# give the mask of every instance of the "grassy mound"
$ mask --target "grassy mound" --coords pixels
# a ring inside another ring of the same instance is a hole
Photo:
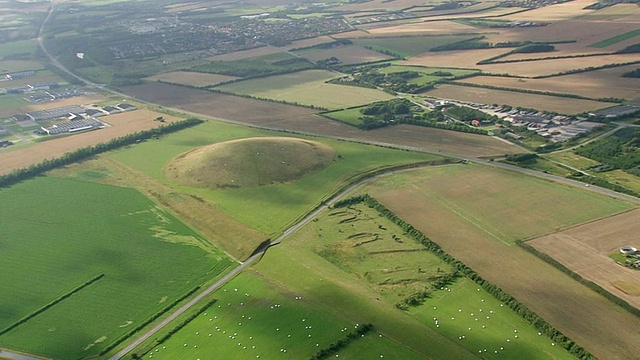
[[[164,168],[164,173],[167,178],[179,184],[206,188],[249,187],[288,182],[295,180],[320,169],[331,163],[335,157],[335,152],[329,146],[316,142],[294,138],[278,137],[267,137],[236,140],[202,147],[182,154],[170,161]]]

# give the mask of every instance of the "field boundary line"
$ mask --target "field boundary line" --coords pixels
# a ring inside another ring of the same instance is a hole
[[[85,283],[79,286],[64,294],[40,308],[28,315],[20,319],[16,322],[4,329],[0,331],[0,336],[8,332],[25,323],[31,319],[44,312],[54,306],[58,304],[68,298],[77,293],[86,287],[96,282],[104,277],[106,274],[102,273],[85,282]]]

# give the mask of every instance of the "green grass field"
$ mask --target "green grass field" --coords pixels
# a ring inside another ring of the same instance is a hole
[[[544,335],[539,335],[538,331],[510,309],[484,290],[480,288],[469,279],[465,278],[454,284],[434,293],[422,306],[410,309],[411,315],[419,319],[430,327],[481,358],[506,359],[574,359],[572,355]]]
[[[313,301],[300,296],[264,278],[258,274],[249,272],[242,274],[226,285],[215,294],[216,302],[166,341],[154,347],[145,358],[151,356],[156,359],[199,358],[208,358],[213,353],[218,357],[226,359],[302,359],[311,357],[317,351],[344,337],[355,328],[355,323],[343,317],[319,309]],[[403,359],[420,359],[415,354],[376,334],[370,333],[363,338],[354,341],[345,349],[357,354],[371,346],[378,356],[386,354],[389,358],[396,354],[402,354]],[[344,358],[343,351],[339,351],[340,358]]]
[[[362,120],[360,118],[364,115],[360,111],[363,107],[359,107],[355,108],[348,109],[335,111],[323,114],[323,116],[342,122],[355,126],[359,126],[362,124]]]
[[[392,65],[378,69],[378,72],[385,74],[398,73],[396,72],[415,71],[421,74],[419,77],[413,78],[408,80],[409,83],[421,85],[426,85],[440,80],[453,78],[455,77],[477,73],[479,71],[451,68],[434,68],[415,66],[410,66]],[[438,76],[433,74],[438,72],[443,73],[449,73],[452,75],[442,76]]]
[[[247,188],[210,190],[178,186],[179,190],[213,201],[219,209],[241,222],[269,234],[277,232],[320,201],[358,175],[381,167],[396,164],[405,164],[419,161],[438,159],[436,156],[320,138],[311,139],[325,144],[333,148],[338,157],[333,163],[321,170],[292,183],[278,184]],[[148,141],[126,149],[117,151],[108,155],[159,180],[167,182],[162,173],[162,167],[172,158],[191,149],[214,143],[241,138],[260,136],[286,136],[282,133],[269,132],[216,122],[207,123],[166,136],[159,140]],[[255,209],[268,209],[268,211],[259,211]]]
[[[2,47],[0,47],[0,57],[4,57],[17,54],[24,54],[28,53],[31,54],[35,53],[37,45],[36,41],[33,39],[29,39],[27,40],[22,40],[2,43]]]
[[[640,29],[636,29],[613,37],[597,42],[588,46],[592,47],[599,48],[604,48],[626,40],[640,35]]]
[[[443,36],[413,36],[391,37],[368,38],[352,39],[355,44],[369,47],[377,51],[389,52],[407,58],[424,53],[435,47],[443,45],[457,42],[469,39],[475,37],[472,35],[445,35]]]
[[[416,282],[416,275],[407,275],[418,267],[421,274],[428,278],[449,268],[428,252],[399,252],[397,250],[420,247],[414,240],[404,235],[397,226],[364,205],[357,205],[347,209],[341,208],[328,211],[309,223],[281,245],[271,249],[256,268],[266,276],[275,279],[301,296],[356,319],[373,323],[378,331],[399,344],[415,351],[425,358],[503,358],[544,359],[550,356],[559,359],[569,359],[573,357],[559,347],[554,347],[548,338],[538,335],[534,328],[484,290],[477,291],[477,286],[466,277],[431,293],[422,305],[410,307],[408,311],[399,310],[394,305],[400,293],[410,294],[416,285],[423,288],[428,282]],[[383,273],[406,281],[382,284],[374,277]],[[378,233],[380,240],[357,245],[371,239],[358,234]],[[416,258],[410,261],[399,260],[406,254]],[[331,249],[334,256],[327,256],[323,250]],[[342,221],[350,218],[357,213],[356,220]],[[466,316],[459,315],[458,309],[463,309]],[[481,322],[480,315],[484,313],[484,317]],[[336,262],[343,258],[344,263]]]
[[[5,328],[100,274],[104,277],[10,331],[0,336],[0,346],[61,359],[84,358],[94,354],[199,284],[212,278],[231,265],[229,259],[168,213],[159,208],[136,190],[87,182],[46,177],[39,177],[2,190],[0,201],[0,227],[2,231],[2,249],[0,259],[4,269],[0,272],[1,293],[0,330]]]
[[[311,105],[323,108],[335,109],[366,104],[377,101],[392,99],[391,95],[379,90],[359,87],[348,87],[340,85],[326,83],[326,81],[337,77],[335,73],[323,70],[308,70],[306,71],[237,82],[220,86],[216,88],[227,92],[284,101],[306,105]]]

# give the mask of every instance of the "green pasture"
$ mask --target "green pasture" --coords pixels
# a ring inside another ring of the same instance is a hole
[[[312,140],[331,146],[335,151],[338,157],[333,163],[321,170],[292,183],[278,184],[249,188],[231,188],[215,190],[200,189],[182,186],[174,186],[179,190],[208,199],[212,200],[218,208],[239,221],[266,233],[275,233],[317,204],[323,199],[358,176],[369,171],[394,164],[405,164],[419,161],[440,159],[436,156],[321,138],[312,138]],[[212,121],[201,125],[168,135],[159,140],[148,141],[108,155],[159,180],[167,182],[162,175],[162,168],[167,161],[183,152],[205,145],[235,139],[260,136],[289,136],[284,133],[265,131]]]
[[[599,48],[604,48],[626,40],[640,35],[640,29],[636,29],[631,31],[600,41],[588,46],[592,47]]]
[[[408,172],[377,180],[369,186],[375,187],[377,193],[388,191],[401,187],[415,190],[419,196],[426,196],[438,210],[448,217],[439,220],[452,225],[464,224],[497,241],[510,244],[517,240],[522,240],[543,235],[577,224],[628,210],[634,206],[630,203],[579,188],[547,181],[513,172],[479,165],[467,164],[459,166],[433,167],[417,171]]]
[[[35,53],[37,46],[37,42],[33,39],[28,39],[26,40],[21,40],[10,42],[4,42],[0,48],[0,57],[4,57],[17,54],[23,54],[27,53],[31,54]]]
[[[104,277],[1,336],[0,346],[60,359],[85,358],[96,353],[198,285],[215,277],[232,264],[228,258],[170,214],[159,208],[145,196],[132,189],[81,181],[46,177],[40,177],[0,190],[0,227],[2,231],[0,259],[4,269],[0,272],[0,304],[0,329],[4,329],[100,274]]]
[[[381,217],[378,212],[364,205],[358,205],[352,207],[335,209],[319,219],[314,225],[317,239],[311,249],[325,259],[341,269],[367,281],[368,285],[394,305],[415,293],[432,289],[441,278],[452,274],[453,268],[402,232],[398,227],[385,218]]]
[[[323,116],[345,123],[355,126],[360,126],[363,122],[359,119],[364,115],[360,111],[363,107],[358,107],[356,108],[352,108],[343,110],[333,111],[328,113],[324,113]]]
[[[249,95],[261,98],[265,98],[326,108],[335,109],[366,104],[383,100],[392,99],[391,95],[379,90],[359,87],[353,87],[327,83],[327,81],[336,77],[335,73],[323,70],[309,70],[305,71],[236,82],[220,86],[215,88],[228,92],[244,95]]]
[[[13,72],[44,69],[45,68],[43,64],[39,62],[35,61],[27,60],[0,60],[0,73]]]
[[[340,316],[318,308],[314,301],[300,296],[254,273],[243,273],[215,293],[216,302],[164,342],[152,348],[146,358],[151,356],[156,359],[199,358],[208,358],[213,352],[218,357],[226,359],[298,359],[309,358],[317,351],[344,337],[355,328],[356,323]],[[385,354],[391,358],[398,346],[373,333],[368,333],[365,337],[368,341],[359,339],[351,343],[348,348],[363,350],[368,343],[375,344],[378,355]]]
[[[0,96],[0,109],[16,108],[25,106],[30,103],[24,100],[23,95],[19,94],[5,94]],[[0,86],[4,85],[1,81]]]
[[[475,35],[443,35],[441,36],[411,36],[389,37],[374,37],[351,39],[355,44],[369,47],[377,51],[388,52],[407,58],[415,56],[426,52],[435,47],[470,39]]]
[[[414,66],[392,65],[391,66],[379,68],[377,71],[384,74],[390,74],[399,72],[414,71],[420,73],[421,76],[408,80],[408,82],[420,85],[424,85],[435,82],[439,80],[473,74],[479,72],[476,70],[471,70],[455,68],[442,68],[428,67]],[[438,76],[433,74],[438,72],[445,73],[449,73],[452,75],[444,76]]]
[[[594,160],[578,155],[573,152],[569,151],[560,152],[551,154],[542,155],[546,158],[560,162],[569,166],[583,170],[585,170],[590,167],[600,165],[600,163]]]
[[[252,77],[261,76],[278,73],[285,73],[313,68],[313,64],[304,59],[299,58],[287,53],[281,53],[273,54],[238,60],[222,61],[214,61],[207,64],[192,68],[193,71],[202,72],[206,72],[243,77]]]
[[[421,306],[409,309],[410,314],[455,343],[485,359],[571,359],[575,357],[566,351],[561,344],[556,344],[546,336],[538,332],[535,328],[514,312],[468,278],[465,278],[436,292]]]

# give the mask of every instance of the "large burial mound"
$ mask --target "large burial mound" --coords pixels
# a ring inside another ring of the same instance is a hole
[[[335,157],[333,149],[326,145],[317,142],[293,138],[279,137],[267,137],[265,138],[253,138],[230,141],[198,148],[180,155],[169,162],[164,169],[165,176],[178,184],[206,188],[248,187],[287,182],[295,180],[321,169],[331,163]]]

